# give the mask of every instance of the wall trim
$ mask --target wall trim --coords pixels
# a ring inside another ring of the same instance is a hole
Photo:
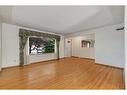
[[[33,62],[29,64],[25,64],[24,66],[24,67],[21,67],[19,66],[21,65],[11,66],[7,67],[3,67],[1,71],[5,69],[9,69],[18,67],[20,68],[24,68],[25,66],[28,66],[34,64],[45,62],[53,61],[57,61],[58,59],[50,59],[52,60],[47,60],[43,61]],[[95,63],[97,65],[106,66],[107,67],[119,69],[124,70],[124,68],[115,66],[113,66],[105,64]],[[94,60],[96,59],[86,58],[81,58],[81,59]],[[64,58],[60,58],[59,60],[62,59],[71,58],[69,57],[62,57]],[[81,57],[71,56],[73,58],[79,58]]]
[[[5,69],[9,69],[17,67],[20,67],[20,65],[15,65],[15,66],[3,67],[2,67],[1,71]]]
[[[100,65],[113,68],[124,70],[124,68],[115,66],[110,65],[106,64],[95,63],[96,65]]]
[[[84,59],[90,60],[94,60],[96,59],[90,58],[82,57],[72,56],[71,57]]]
[[[23,66],[27,65],[39,63],[44,62],[53,61],[58,60],[60,59],[52,59],[50,60],[46,60],[42,61],[32,62],[28,64],[26,64]]]
[[[47,60],[43,61],[33,62],[29,64],[24,64],[24,67],[27,66],[34,64],[40,63],[43,62],[53,61],[63,59],[65,59],[65,57],[59,59],[55,59]],[[21,65],[17,65],[15,66],[4,67],[3,66],[1,71],[5,69],[9,69],[19,67],[20,68],[24,68],[19,66]]]
[[[121,69],[124,70],[124,68],[123,67],[119,67],[106,64],[97,63],[95,62],[95,64],[105,66],[113,68]],[[74,56],[72,56],[70,57],[76,58],[80,58],[90,60],[94,60],[95,61],[95,59],[90,58],[86,58]]]

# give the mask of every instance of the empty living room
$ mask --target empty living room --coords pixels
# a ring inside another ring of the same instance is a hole
[[[125,67],[126,69],[125,60],[125,22],[125,14],[127,8],[124,6],[27,6],[16,6],[0,6],[0,89],[84,89],[93,89],[100,90],[98,89],[117,90],[125,90],[127,87],[126,75]]]

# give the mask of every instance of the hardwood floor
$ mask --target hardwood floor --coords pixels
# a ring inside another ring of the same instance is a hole
[[[5,69],[0,73],[0,89],[124,89],[124,85],[123,70],[121,69],[104,66],[98,65],[94,63],[94,60],[85,59],[75,58],[66,58],[64,59],[63,59],[52,61],[43,62],[26,66],[22,68],[21,67],[17,67]]]

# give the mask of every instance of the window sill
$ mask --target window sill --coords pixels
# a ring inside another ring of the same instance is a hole
[[[55,54],[55,52],[51,53],[47,53],[39,54],[29,54],[29,56],[41,55],[53,54]]]

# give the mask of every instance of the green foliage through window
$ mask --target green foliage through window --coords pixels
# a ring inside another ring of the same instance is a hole
[[[29,40],[29,53],[32,54],[37,54],[50,53],[54,53],[55,49],[55,39],[48,38],[44,37],[39,38],[35,37],[30,37]]]

